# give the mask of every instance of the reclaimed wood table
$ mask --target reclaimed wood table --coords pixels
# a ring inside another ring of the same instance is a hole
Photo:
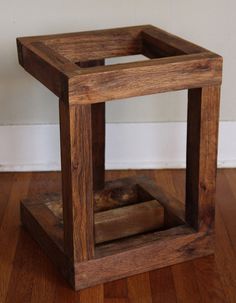
[[[17,39],[19,62],[27,71],[59,97],[62,180],[62,195],[54,193],[21,201],[21,216],[22,222],[32,236],[41,246],[72,286],[77,290],[98,284],[214,253],[214,222],[217,150],[220,92],[222,76],[222,59],[219,55],[150,25],[132,27],[33,37],[23,37]],[[153,181],[141,176],[105,182],[104,171],[105,121],[105,102],[118,99],[185,89],[188,91],[187,146],[186,195],[185,203],[172,196]],[[106,58],[131,55],[142,54],[150,60],[105,66]]]

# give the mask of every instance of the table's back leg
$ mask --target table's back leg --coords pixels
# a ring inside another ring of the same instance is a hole
[[[214,226],[215,195],[217,160],[218,124],[219,120],[220,86],[207,86],[207,87],[192,89],[188,90],[188,104],[187,149],[186,191],[186,222],[197,230],[202,231],[211,230]]]
[[[92,104],[92,148],[93,170],[93,190],[98,190],[103,188],[105,183],[105,102],[102,103]],[[105,64],[104,58],[99,60],[95,60],[80,62],[77,64],[82,68],[98,66],[101,66]]]

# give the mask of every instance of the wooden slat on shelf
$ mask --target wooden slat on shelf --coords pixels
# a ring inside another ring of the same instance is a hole
[[[95,243],[97,244],[142,233],[151,231],[156,230],[164,226],[164,208],[155,200],[113,209],[96,213],[94,217]],[[63,225],[62,207],[62,203],[59,201],[52,201],[45,204],[61,222]]]

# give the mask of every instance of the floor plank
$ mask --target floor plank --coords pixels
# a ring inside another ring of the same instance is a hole
[[[207,257],[206,257],[194,260],[193,263],[200,294],[201,294],[202,302],[207,303],[209,302],[214,303],[222,303],[227,301],[227,299],[220,276],[216,267],[215,257],[213,256],[209,256]]]
[[[14,178],[12,186],[10,192],[8,203],[6,207],[0,228],[0,271],[1,275],[0,282],[0,302],[4,302],[7,296],[8,290],[8,286],[10,279],[14,260],[15,252],[17,245],[18,237],[20,230],[19,204],[19,200],[26,196],[27,196],[28,192],[31,175],[30,173],[20,174],[14,174]]]
[[[192,260],[184,263],[173,265],[171,268],[173,276],[176,293],[177,301],[177,303],[186,303],[191,302],[198,303],[202,302],[201,293],[200,293],[198,285],[196,281],[196,275]]]
[[[151,288],[153,303],[165,302],[166,303],[177,303],[175,288],[172,272],[170,267],[166,267],[168,268],[164,268],[157,270],[149,272]]]
[[[152,299],[151,290],[150,286],[149,273],[145,273],[137,275],[127,278],[128,290],[128,294],[129,302],[132,303],[152,303]]]

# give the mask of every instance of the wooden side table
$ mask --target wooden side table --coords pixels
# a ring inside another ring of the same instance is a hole
[[[21,205],[21,217],[23,225],[40,245],[75,289],[80,289],[153,269],[159,268],[213,253],[216,167],[220,90],[222,74],[222,58],[216,54],[150,25],[85,32],[33,37],[17,38],[19,62],[27,71],[59,97],[62,177],[62,197],[58,194],[48,194],[41,197],[23,201]],[[155,182],[144,177],[128,178],[111,182],[104,182],[105,108],[105,101],[184,89],[188,89],[187,150],[186,195],[185,205],[160,188]],[[106,66],[104,63],[106,58],[131,55],[142,54],[150,60]]]

